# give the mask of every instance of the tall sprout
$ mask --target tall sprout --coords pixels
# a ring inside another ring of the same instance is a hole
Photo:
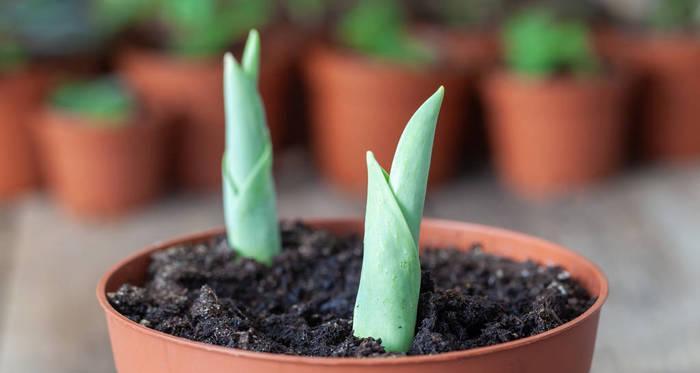
[[[238,63],[229,52],[224,58],[224,85],[226,128],[226,148],[222,163],[224,208],[227,233],[229,243],[241,256],[251,258],[268,265],[281,249],[272,166],[272,146],[264,112],[262,100],[257,88],[260,65],[260,40],[258,32],[254,30],[250,32],[243,54],[242,64]]]
[[[422,217],[434,136],[439,112],[444,95],[444,88],[440,87],[416,112],[407,125],[400,139],[389,174],[379,165],[371,152],[367,152],[368,190],[365,221],[364,252],[361,277],[354,313],[354,335],[361,338],[368,337],[380,339],[385,349],[392,352],[406,352],[410,347],[414,337],[420,286],[421,272],[418,248],[420,225]]]

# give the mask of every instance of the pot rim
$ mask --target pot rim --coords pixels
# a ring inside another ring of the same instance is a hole
[[[448,352],[439,354],[395,357],[349,358],[319,357],[290,355],[251,351],[208,344],[174,336],[145,327],[127,318],[114,309],[107,299],[106,284],[115,272],[136,259],[184,242],[193,242],[200,241],[214,235],[223,234],[225,228],[215,228],[154,243],[130,255],[111,267],[101,278],[96,289],[99,304],[105,313],[126,326],[169,343],[173,343],[187,347],[227,356],[272,362],[324,366],[367,366],[408,365],[460,360],[509,350],[545,340],[575,327],[600,311],[608,296],[609,287],[607,278],[597,265],[579,254],[552,242],[506,229],[483,225],[449,220],[424,218],[422,224],[484,232],[493,235],[505,235],[521,241],[535,244],[553,246],[569,255],[589,268],[600,285],[599,293],[597,299],[591,307],[576,318],[564,324],[540,334],[504,343],[465,350]],[[307,218],[301,220],[311,225],[320,224],[344,224],[361,222],[363,219],[349,218]]]

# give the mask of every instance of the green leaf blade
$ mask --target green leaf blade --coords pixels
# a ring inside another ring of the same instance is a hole
[[[441,86],[415,113],[409,121],[399,141],[394,157],[390,174],[390,183],[416,243],[419,237],[420,223],[423,213],[426,191],[436,127],[440,109],[444,96],[444,87]]]
[[[368,184],[362,271],[353,318],[354,335],[361,338],[370,337],[380,340],[386,350],[392,352],[407,352],[413,342],[420,290],[421,269],[418,248],[420,226],[424,205],[432,148],[439,111],[444,95],[444,88],[440,87],[437,92],[426,101],[411,118],[398,144],[390,176],[379,165],[370,151],[367,155]]]
[[[224,83],[226,130],[226,148],[222,163],[224,211],[229,245],[242,256],[254,259],[268,265],[281,250],[281,243],[276,206],[275,188],[272,173],[272,145],[267,127],[261,98],[257,88],[257,73],[260,57],[259,37],[256,32],[252,31],[244,53],[244,66],[240,66],[230,53],[224,57]]]
[[[414,335],[420,284],[420,265],[417,248],[389,184],[386,174],[370,152],[367,156],[368,176],[368,192],[362,272],[354,313],[354,332],[357,337],[368,337],[381,338],[385,350],[393,352],[405,352],[410,348]]]

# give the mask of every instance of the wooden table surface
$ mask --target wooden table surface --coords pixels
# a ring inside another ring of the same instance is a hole
[[[426,216],[455,219],[500,226],[540,236],[566,245],[597,262],[610,277],[611,297],[603,312],[593,373],[700,373],[700,183],[700,165],[675,169],[649,169],[634,171],[578,194],[552,201],[535,203],[520,201],[503,190],[490,174],[467,174],[450,186],[432,192],[426,206]],[[94,298],[94,287],[100,275],[112,263],[148,243],[222,224],[220,197],[173,196],[124,220],[96,223],[77,222],[66,215],[39,194],[13,206],[0,207],[0,372],[95,373],[114,372],[103,318]],[[305,164],[309,161],[302,155],[287,157],[278,177],[281,216],[288,217],[360,216],[364,203],[333,192]]]

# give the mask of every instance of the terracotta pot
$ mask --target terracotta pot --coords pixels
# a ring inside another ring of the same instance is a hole
[[[76,215],[92,217],[110,217],[124,213],[145,204],[161,194],[165,185],[166,153],[170,132],[169,126],[156,121],[142,120],[117,128],[107,128],[67,114],[47,110],[36,125],[36,130],[49,189],[61,205]]]
[[[30,133],[29,124],[37,107],[41,101],[48,85],[48,79],[44,72],[36,69],[30,69],[0,76],[0,201],[9,200],[35,188],[39,182],[39,173],[33,141]]]
[[[143,284],[152,253],[179,244],[202,241],[223,231],[216,230],[157,244],[120,262],[103,277],[97,288],[97,297],[106,314],[115,362],[118,373],[182,373],[199,372],[218,373],[241,372],[254,373],[273,372],[316,373],[326,372],[381,373],[465,372],[498,373],[512,372],[527,373],[589,373],[595,342],[599,315],[608,293],[608,283],[601,271],[593,264],[574,253],[555,244],[520,234],[494,228],[457,222],[425,220],[422,227],[421,246],[468,248],[475,242],[482,242],[485,251],[517,260],[532,259],[543,264],[558,264],[565,268],[587,288],[597,299],[594,305],[582,315],[568,323],[539,335],[497,345],[469,350],[435,355],[394,358],[317,358],[270,354],[213,346],[171,336],[145,327],[126,318],[113,309],[106,299],[106,293],[114,291],[123,283]],[[363,228],[361,220],[316,220],[309,224],[342,235],[361,232]]]
[[[489,130],[496,166],[503,180],[521,194],[530,197],[540,197],[563,192],[595,181],[616,171],[623,162],[625,153],[625,83],[622,78],[603,77],[586,79],[561,78],[540,80],[527,78],[501,72],[490,78],[486,85],[487,110],[490,118]]]
[[[665,161],[683,161],[700,158],[700,106],[697,101],[700,96],[700,42],[693,36],[664,37],[656,36],[642,42],[635,56],[642,69],[646,79],[646,97],[642,107],[644,111],[644,124],[642,136],[642,145],[646,156],[653,159]]]
[[[182,59],[160,52],[143,49],[129,49],[121,57],[121,70],[127,79],[144,101],[145,107],[157,117],[179,122],[178,175],[185,187],[196,190],[216,190],[221,188],[221,159],[225,144],[225,122],[223,102],[223,73],[222,56],[204,60]],[[262,94],[274,147],[279,148],[286,137],[289,88],[292,82],[290,78],[297,52],[294,48],[294,43],[271,37],[263,41],[262,62],[259,87]]]
[[[357,194],[365,194],[366,178],[365,151],[372,150],[380,163],[388,169],[402,131],[415,110],[442,84],[446,89],[446,96],[441,109],[433,153],[429,181],[431,186],[439,185],[454,176],[460,170],[460,157],[467,127],[468,78],[466,72],[458,69],[415,69],[388,64],[345,53],[323,46],[317,46],[307,59],[305,69],[308,81],[311,110],[311,133],[314,156],[324,177],[344,190]]]

